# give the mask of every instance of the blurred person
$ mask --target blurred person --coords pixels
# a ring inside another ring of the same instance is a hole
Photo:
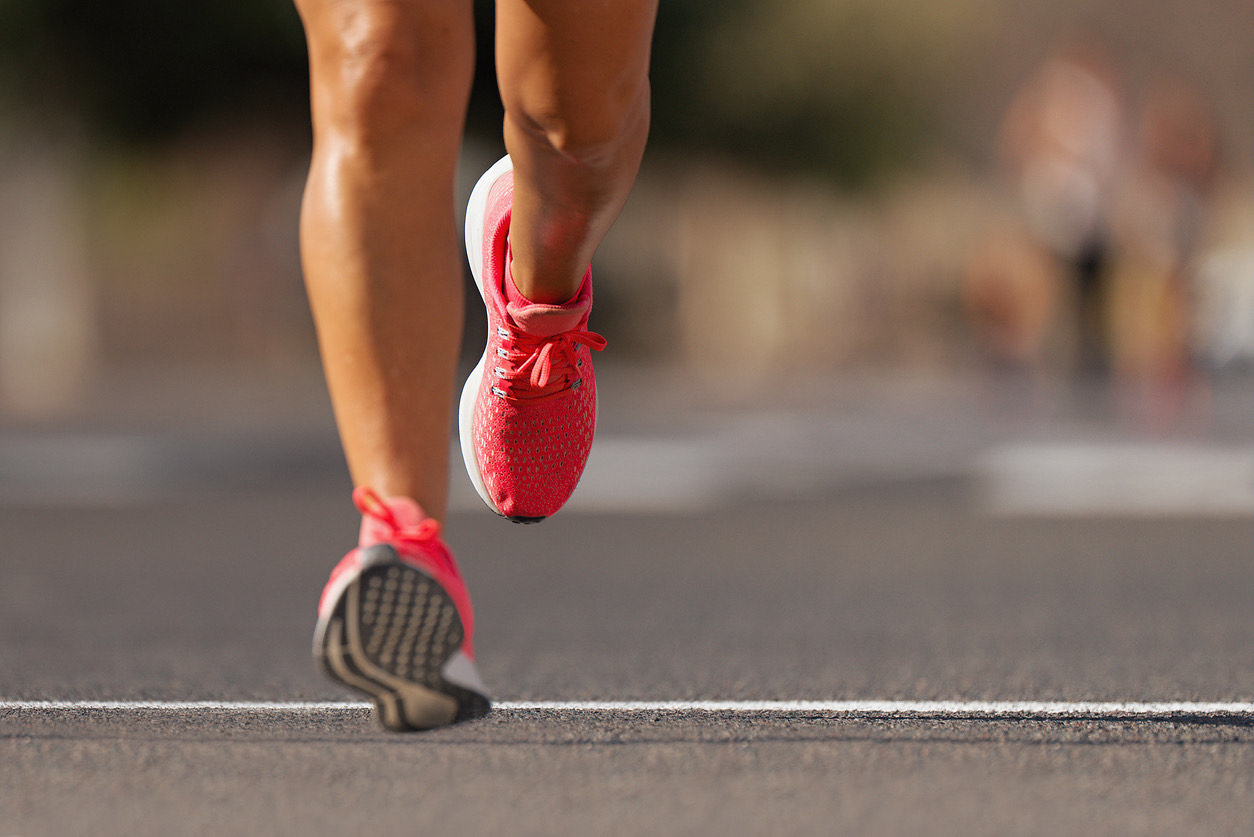
[[[979,244],[968,260],[961,288],[963,308],[982,350],[994,373],[1008,379],[1028,382],[1043,367],[1046,341],[1058,307],[1060,284],[1056,265],[1019,229],[1000,229]]]
[[[1115,66],[1092,37],[1075,37],[1058,46],[1015,95],[1004,118],[999,138],[1002,153],[1012,173],[1027,232],[1033,242],[1055,260],[1070,282],[1074,294],[1081,369],[1097,374],[1107,370],[1105,280],[1112,253],[1109,213],[1122,150],[1124,109],[1123,95]]]
[[[1161,76],[1152,83],[1136,127],[1136,149],[1122,186],[1115,220],[1121,253],[1112,280],[1111,330],[1114,368],[1131,403],[1155,421],[1168,422],[1178,412],[1191,376],[1192,270],[1201,239],[1208,200],[1217,169],[1217,128],[1211,112],[1196,89],[1177,76]]]
[[[333,571],[319,604],[314,653],[329,677],[373,697],[382,723],[391,729],[423,729],[483,716],[490,704],[474,663],[472,606],[456,562],[441,536],[448,491],[448,446],[463,316],[453,185],[475,62],[472,0],[296,0],[309,47],[314,149],[301,215],[302,261],[334,412],[363,520],[358,544]],[[495,51],[507,153],[475,185],[467,211],[464,244],[490,323],[484,355],[464,386],[458,411],[463,457],[475,489],[494,512],[517,522],[535,522],[555,513],[570,496],[586,462],[595,427],[596,391],[590,355],[606,343],[587,328],[592,299],[590,261],[635,183],[651,114],[648,67],[657,0],[496,0]]]

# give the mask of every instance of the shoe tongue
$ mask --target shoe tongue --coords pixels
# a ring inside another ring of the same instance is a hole
[[[415,528],[428,517],[419,505],[408,497],[399,496],[385,499],[384,503],[395,518],[399,528]],[[392,530],[386,522],[366,513],[362,518],[359,541],[359,546],[366,546],[392,539]]]
[[[507,314],[521,330],[536,337],[551,337],[575,329],[588,315],[591,305],[591,285],[587,274],[574,298],[560,305],[535,303],[526,298],[516,287],[507,268],[503,283]]]
[[[519,306],[510,301],[507,305],[507,313],[522,331],[537,337],[551,337],[575,329],[588,314],[591,302],[574,303],[558,306],[533,303]]]

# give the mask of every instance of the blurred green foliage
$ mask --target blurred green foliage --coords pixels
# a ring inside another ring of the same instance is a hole
[[[927,138],[935,89],[958,63],[977,23],[977,0],[727,0],[662,0],[654,46],[654,147],[715,154],[760,166],[821,174],[839,184],[858,185],[910,160]],[[187,129],[229,117],[307,120],[307,73],[302,32],[293,5],[281,0],[0,0],[0,96],[12,109],[68,112],[94,132],[117,142],[159,142]],[[470,116],[470,129],[499,137],[500,103],[495,94],[491,45],[492,3],[475,0],[480,22],[478,76]]]
[[[158,140],[219,114],[244,109],[276,109],[279,119],[307,110],[307,79],[302,34],[294,6],[278,0],[0,0],[0,89],[12,108],[73,114],[95,132],[128,142]]]
[[[988,18],[984,0],[732,0],[722,3],[666,3],[681,20],[673,27],[662,26],[659,44],[659,114],[664,133],[691,144],[771,166],[820,173],[845,186],[863,185],[882,172],[908,164],[920,150],[930,145],[942,91],[962,69]]]

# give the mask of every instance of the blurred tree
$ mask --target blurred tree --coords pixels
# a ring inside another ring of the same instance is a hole
[[[765,166],[823,174],[841,186],[865,185],[881,173],[903,165],[932,143],[939,93],[959,75],[993,20],[989,0],[738,0],[711,5],[697,0],[663,0],[655,52],[655,137],[662,143],[709,150]]]
[[[927,141],[935,93],[968,49],[988,0],[730,0],[715,4],[697,0],[662,0],[654,46],[654,147],[713,153],[761,166],[821,173],[840,185],[859,185],[907,161]],[[0,0],[0,96],[18,108],[70,111],[94,130],[123,141],[157,141],[224,114],[261,114],[267,119],[307,120],[307,68],[300,22],[290,0]],[[478,72],[469,121],[470,130],[498,140],[501,112],[494,81],[491,0],[474,0],[479,26]]]
[[[109,0],[0,0],[0,89],[12,107],[45,112],[71,111],[94,130],[128,141],[158,140],[212,113],[277,107],[279,115],[299,114],[306,108],[307,78],[303,40],[295,8],[285,0]]]

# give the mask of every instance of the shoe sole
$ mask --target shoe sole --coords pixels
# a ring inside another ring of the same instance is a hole
[[[475,404],[488,360],[488,345],[485,343],[485,351],[467,379],[459,401],[459,427],[460,445],[467,473],[479,497],[494,513],[516,523],[530,524],[544,521],[546,516],[512,516],[504,514],[492,499],[486,487],[474,448],[473,435],[473,420]],[[483,282],[483,254],[484,224],[488,197],[492,187],[499,178],[512,168],[511,158],[507,155],[497,162],[478,180],[468,200],[465,229],[465,240],[467,256],[476,287],[484,304],[489,330],[491,325]]]
[[[437,582],[421,570],[400,560],[393,548],[383,543],[364,552],[357,576],[344,587],[330,612],[319,620],[314,639],[314,657],[327,676],[374,699],[380,723],[394,731],[423,730],[482,717],[491,710],[487,696],[445,678],[448,661],[460,652],[465,630],[454,602]]]

